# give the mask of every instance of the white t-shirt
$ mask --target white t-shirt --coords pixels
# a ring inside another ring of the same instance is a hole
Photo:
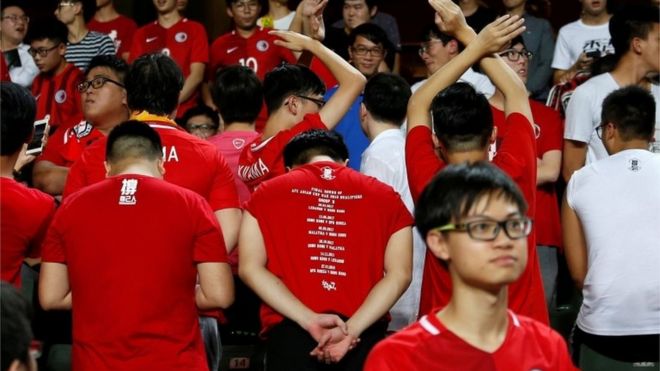
[[[495,87],[487,76],[483,74],[476,72],[472,68],[468,68],[464,74],[458,79],[458,82],[465,82],[470,84],[474,87],[477,92],[484,94],[486,98],[490,98],[495,92]],[[427,81],[427,79],[419,81],[410,87],[413,94],[421,85]]]
[[[584,299],[577,320],[577,325],[587,333],[606,336],[660,334],[660,210],[660,155],[643,150],[625,150],[576,171],[570,179],[566,192],[568,204],[576,213],[580,220],[585,236],[588,255],[588,268],[583,290]]]
[[[21,43],[17,48],[19,57],[21,62],[21,67],[13,67],[9,69],[9,73],[11,81],[26,88],[30,88],[35,77],[39,74],[39,70],[34,61],[34,60],[28,51],[31,46]]]
[[[604,158],[608,156],[600,138],[597,137],[596,128],[601,125],[602,101],[613,91],[620,88],[610,73],[604,73],[590,79],[578,87],[574,92],[569,102],[566,112],[564,138],[581,142],[588,143],[587,155],[585,165]],[[656,116],[655,120],[656,132],[655,137],[656,141],[660,141],[660,110],[656,110]],[[657,105],[660,100],[660,86],[656,85],[651,85],[651,93],[655,99]]]
[[[371,176],[394,188],[400,195],[409,212],[413,213],[414,205],[408,184],[405,160],[405,136],[397,129],[390,129],[382,132],[374,139],[362,154],[360,170],[363,174]],[[413,233],[413,271],[411,284],[390,311],[391,319],[388,329],[392,331],[399,330],[416,321],[419,308],[420,296],[426,246],[419,233],[414,228]]]
[[[602,25],[594,26],[585,24],[580,20],[567,24],[561,28],[558,35],[551,68],[563,70],[568,70],[577,60],[580,54],[583,53],[598,51],[602,55],[614,53],[614,49],[611,43],[611,39],[609,31],[609,22]]]

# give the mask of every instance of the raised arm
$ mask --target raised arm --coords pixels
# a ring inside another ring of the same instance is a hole
[[[322,120],[329,129],[333,129],[345,114],[362,91],[366,83],[366,79],[360,72],[339,56],[326,47],[320,42],[307,36],[289,31],[272,31],[270,32],[283,40],[276,40],[275,44],[294,50],[310,52],[326,65],[338,82],[339,87],[335,93],[319,112]]]

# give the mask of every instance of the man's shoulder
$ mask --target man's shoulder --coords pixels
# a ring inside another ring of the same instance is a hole
[[[1,178],[0,185],[2,189],[1,195],[3,206],[6,200],[16,201],[20,201],[23,203],[33,206],[41,206],[54,205],[54,198],[51,196],[37,189],[28,187],[12,179],[6,178]]]

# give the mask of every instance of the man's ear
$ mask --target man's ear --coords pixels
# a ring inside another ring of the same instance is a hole
[[[489,143],[491,144],[496,142],[498,129],[497,126],[493,126],[493,130],[492,131],[489,139]]]
[[[111,167],[106,161],[103,162],[105,171],[105,176],[107,177],[111,176],[110,171],[111,173]]]
[[[456,39],[452,39],[446,43],[445,48],[447,48],[448,53],[449,53],[452,55],[457,55],[459,51],[459,45],[457,40]]]
[[[426,236],[426,243],[429,249],[433,254],[436,257],[444,261],[450,260],[450,253],[447,240],[445,235],[440,232],[436,231],[429,231]]]
[[[366,122],[368,112],[364,103],[362,103],[360,104],[359,117],[361,122]]]
[[[227,6],[226,8],[226,12],[229,18],[232,19],[234,18],[234,16],[230,6]]]
[[[374,5],[370,10],[370,17],[373,18],[376,14],[378,10],[378,9],[377,5]]]

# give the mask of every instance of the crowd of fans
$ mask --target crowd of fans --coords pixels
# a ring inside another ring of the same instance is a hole
[[[580,18],[554,32],[548,20],[529,14],[527,0],[502,0],[502,15],[476,0],[429,0],[425,10],[436,16],[420,36],[418,53],[428,75],[419,82],[400,77],[403,59],[397,18],[380,10],[376,0],[343,0],[342,19],[327,25],[323,15],[329,0],[301,0],[293,10],[285,0],[225,0],[233,29],[210,43],[204,25],[185,16],[186,0],[153,0],[157,19],[140,27],[115,9],[112,0],[61,0],[53,10],[54,16],[32,22],[20,0],[1,3],[1,81],[0,231],[3,370],[51,370],[224,369],[313,370],[531,370],[595,370],[660,369],[660,171],[660,8],[651,0],[608,9],[607,0],[581,0]],[[582,301],[571,336],[563,337],[549,326],[564,262]]]

